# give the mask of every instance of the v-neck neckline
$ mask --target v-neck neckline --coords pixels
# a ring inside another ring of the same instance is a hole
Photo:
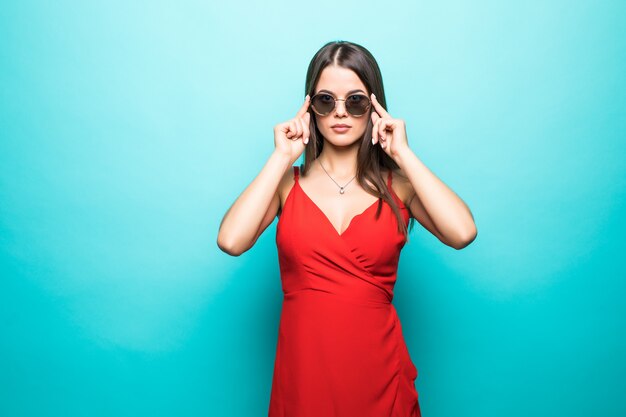
[[[354,220],[363,215],[376,205],[379,202],[380,198],[378,198],[372,203],[359,213],[353,216],[348,223],[347,227],[341,233],[337,230],[328,217],[323,211],[309,196],[300,185],[298,180],[293,186],[297,186],[304,196],[311,204],[321,215],[324,218],[326,222],[339,238],[343,237],[353,224]]]

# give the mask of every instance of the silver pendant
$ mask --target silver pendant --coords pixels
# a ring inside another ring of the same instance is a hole
[[[343,194],[344,192],[344,187],[340,187],[340,194]]]

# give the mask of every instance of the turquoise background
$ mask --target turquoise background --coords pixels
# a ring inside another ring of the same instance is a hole
[[[314,53],[329,40],[350,40],[369,48],[381,65],[390,114],[406,121],[410,146],[420,159],[470,206],[479,231],[476,241],[460,252],[445,246],[417,223],[402,253],[395,300],[409,349],[419,373],[417,385],[424,417],[626,416],[626,268],[623,260],[626,199],[626,1],[574,1],[313,2],[69,2],[21,1],[3,5],[0,16],[0,416],[267,416],[282,296],[273,222],[252,249],[238,258],[221,253],[216,244],[219,223],[228,208],[262,168],[273,149],[273,126],[294,116],[303,99],[306,68]]]

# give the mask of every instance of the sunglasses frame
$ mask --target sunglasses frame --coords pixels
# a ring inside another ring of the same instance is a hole
[[[344,101],[344,108],[346,99],[339,99],[335,97],[331,94],[324,92],[315,94],[311,97],[310,102],[312,103],[315,97],[321,95],[328,95],[334,99],[334,105],[328,112],[324,114],[317,111],[311,103],[311,108],[317,115],[321,116],[325,116],[329,114],[336,109],[338,101]],[[347,113],[354,117],[361,117],[365,115],[370,110],[372,105],[371,101],[367,95],[360,93],[362,94],[352,94],[348,97],[357,96],[361,96],[365,98],[368,102],[367,109],[366,107],[365,112],[359,115],[355,115],[350,112],[346,106]]]

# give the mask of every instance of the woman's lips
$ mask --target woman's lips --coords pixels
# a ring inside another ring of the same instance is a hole
[[[337,127],[332,127],[333,130],[338,133],[343,133],[347,132],[350,128],[351,127],[343,126],[335,126]]]

